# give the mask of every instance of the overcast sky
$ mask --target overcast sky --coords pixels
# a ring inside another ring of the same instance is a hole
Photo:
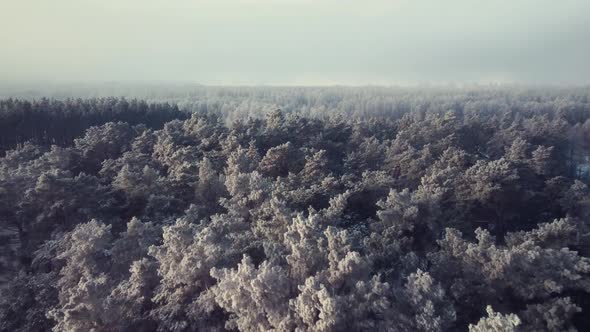
[[[590,0],[222,0],[0,0],[0,80],[8,81],[169,82],[191,82],[207,84],[240,85],[258,84],[279,85],[371,84],[474,83],[590,84]]]

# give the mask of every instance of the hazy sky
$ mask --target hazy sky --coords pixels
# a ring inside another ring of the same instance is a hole
[[[472,82],[490,83],[499,82],[569,84],[590,84],[590,0],[223,0],[0,0],[0,80],[11,81],[45,80],[66,82],[73,81],[193,82],[207,84],[279,84],[283,85],[459,83]]]

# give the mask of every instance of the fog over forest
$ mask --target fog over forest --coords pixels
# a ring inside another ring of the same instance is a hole
[[[590,0],[0,0],[0,332],[449,332],[590,332]]]

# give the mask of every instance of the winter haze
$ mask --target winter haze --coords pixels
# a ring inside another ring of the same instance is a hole
[[[153,82],[190,82],[221,85],[287,85],[468,83],[587,84],[590,73],[590,18],[590,2],[585,0],[497,0],[491,1],[469,0],[434,1],[384,0],[353,1],[349,0],[174,0],[53,0],[1,0],[0,5],[0,77],[3,81],[94,82],[112,81]]]
[[[388,0],[0,0],[0,332],[564,332],[590,332],[590,0]]]

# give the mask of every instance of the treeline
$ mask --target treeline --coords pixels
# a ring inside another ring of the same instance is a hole
[[[544,98],[529,94],[502,101],[492,91],[444,102],[445,97],[415,97],[415,106],[377,115],[334,111],[311,115],[296,111],[271,110],[229,120],[217,110],[202,110],[185,119],[170,120],[160,129],[134,122],[108,122],[88,129],[70,144],[48,146],[47,141],[20,144],[0,159],[0,259],[5,278],[0,297],[0,331],[393,331],[585,331],[590,329],[590,196],[588,170],[590,151],[590,114],[586,100],[576,93],[550,92]],[[98,99],[79,102],[83,105],[105,102]],[[162,111],[167,117],[174,107]],[[49,118],[54,127],[63,125]]]
[[[101,84],[55,85],[51,87],[24,88],[13,85],[4,87],[0,81],[0,96],[13,96],[23,99],[33,100],[48,96],[55,99],[108,97],[114,95],[140,99],[150,102],[168,102],[190,111],[204,111],[218,114],[230,123],[236,118],[261,117],[270,111],[279,108],[288,113],[295,112],[303,116],[321,117],[328,113],[339,113],[355,117],[391,117],[400,116],[408,112],[425,111],[445,111],[451,109],[459,111],[490,111],[509,110],[529,112],[544,112],[551,110],[567,109],[570,114],[581,114],[590,111],[590,87],[535,87],[515,85],[476,85],[457,87],[431,86],[411,87],[392,87],[370,86],[357,87],[337,86],[315,87],[266,87],[248,86],[238,87],[208,86],[185,84],[169,85],[147,84]]]
[[[7,150],[12,149],[27,142],[45,146],[55,145],[68,146],[72,144],[74,139],[82,135],[90,127],[112,122],[122,121],[133,125],[142,124],[152,129],[161,129],[165,123],[175,119],[187,119],[190,115],[179,110],[178,106],[166,103],[148,103],[138,99],[128,100],[121,98],[81,99],[67,99],[63,101],[43,99],[30,101],[17,99],[10,99],[0,100],[0,156]]]

